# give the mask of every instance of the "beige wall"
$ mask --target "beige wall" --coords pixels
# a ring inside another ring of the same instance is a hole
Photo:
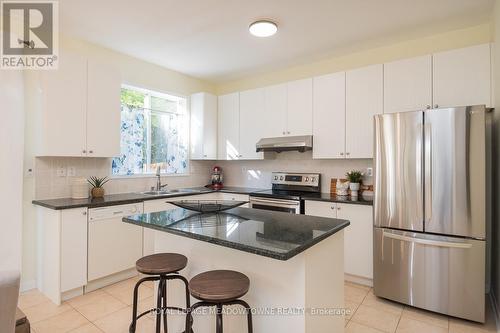
[[[110,170],[108,159],[86,158],[35,158],[34,154],[36,125],[35,116],[40,105],[36,91],[38,74],[36,71],[25,72],[26,91],[25,100],[26,119],[25,128],[25,169],[29,167],[34,168],[34,177],[24,177],[23,210],[23,247],[22,270],[22,288],[29,289],[35,286],[36,272],[36,209],[30,202],[36,198],[63,197],[70,195],[71,179],[66,177],[55,177],[55,167],[60,166],[76,166],[78,176],[86,177],[93,175],[108,175]],[[124,83],[165,92],[186,95],[201,91],[214,92],[214,86],[207,82],[122,54],[83,41],[63,38],[61,42],[61,49],[71,49],[96,60],[112,63],[120,69]],[[194,186],[204,184],[207,180],[210,165],[202,162],[193,162],[192,167],[193,177],[168,177],[164,181],[176,187]],[[133,191],[142,191],[148,189],[155,181],[151,178],[135,178],[133,179],[121,179],[111,182],[107,188],[109,193],[113,193]],[[13,167],[4,162],[5,166]]]
[[[440,51],[463,47],[478,44],[490,42],[492,38],[490,22],[478,26],[462,29],[418,39],[411,40],[376,48],[367,49],[361,45],[359,47],[360,51],[354,52],[346,55],[330,58],[325,60],[272,72],[258,74],[239,80],[218,84],[216,88],[218,94],[222,94],[274,84],[293,80],[362,67],[368,65],[382,63],[404,58],[408,58]]]

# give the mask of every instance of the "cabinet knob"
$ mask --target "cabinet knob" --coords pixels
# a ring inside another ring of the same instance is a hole
[[[435,103],[434,108],[439,108],[439,106],[440,105],[436,104]]]
[[[284,135],[287,133],[284,131],[281,133]]]
[[[342,156],[345,154],[342,152],[339,154]]]
[[[207,157],[206,153],[205,155],[204,153],[203,157]]]
[[[350,154],[350,152],[348,152],[345,154],[349,156]]]
[[[93,152],[93,150],[89,150],[89,153],[92,154]]]
[[[87,211],[83,211],[82,214],[83,215],[87,215]]]
[[[337,207],[337,210],[341,210],[341,208],[339,207]]]
[[[335,208],[335,206],[331,206],[331,209],[334,210]]]
[[[84,153],[85,155],[86,151],[85,149],[81,151],[83,152],[81,153]]]
[[[287,134],[291,134],[289,130],[287,133]]]
[[[431,109],[431,105],[426,105],[426,109]]]

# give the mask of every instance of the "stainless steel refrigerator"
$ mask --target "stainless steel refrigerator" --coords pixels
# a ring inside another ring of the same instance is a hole
[[[488,190],[490,113],[484,106],[468,106],[379,115],[375,116],[374,278],[374,291],[375,295],[428,310],[480,322],[485,321],[486,234],[489,201]]]

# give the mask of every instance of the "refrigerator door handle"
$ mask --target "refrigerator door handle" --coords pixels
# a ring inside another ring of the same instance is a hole
[[[424,205],[425,223],[431,222],[432,214],[432,165],[432,137],[431,124],[424,124],[424,137],[425,143],[424,150],[425,154],[424,159],[424,163],[425,180],[424,185],[425,189],[424,198]]]
[[[433,240],[417,238],[401,235],[384,231],[383,233],[383,237],[394,239],[402,241],[411,242],[416,244],[420,244],[440,247],[457,248],[467,249],[472,247],[472,243],[462,243],[442,241]]]

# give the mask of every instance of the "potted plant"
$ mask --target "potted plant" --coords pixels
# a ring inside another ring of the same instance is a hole
[[[92,176],[87,180],[90,185],[92,185],[91,194],[93,198],[102,198],[104,195],[104,191],[105,193],[103,186],[105,184],[110,180],[106,177],[99,178],[99,177]]]
[[[360,187],[360,184],[362,180],[363,174],[361,171],[354,170],[347,173],[346,172],[346,176],[350,183],[349,185],[351,192],[351,196],[358,196],[358,192]]]

